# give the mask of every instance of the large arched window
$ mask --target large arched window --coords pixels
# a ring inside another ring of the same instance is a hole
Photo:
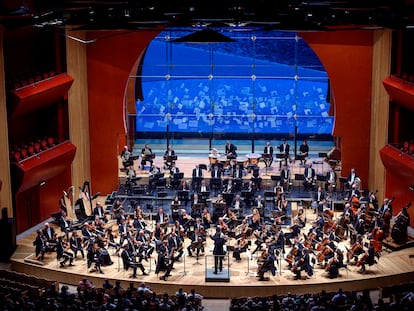
[[[148,47],[142,69],[143,101],[137,101],[137,138],[164,137],[166,132],[171,133],[178,137],[236,137],[240,139],[249,139],[252,135],[259,137],[292,134],[297,129],[297,135],[331,135],[334,119],[328,115],[330,105],[327,101],[328,85],[328,76],[319,60],[307,44],[296,33],[275,31],[221,32],[236,42],[215,43],[173,43],[174,39],[189,33],[188,31],[166,30],[158,35]]]

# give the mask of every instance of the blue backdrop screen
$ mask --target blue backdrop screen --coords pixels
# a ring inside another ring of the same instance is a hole
[[[328,80],[326,72],[313,52],[304,41],[292,33],[275,33],[271,36],[257,36],[252,40],[251,35],[237,34],[235,43],[206,44],[196,45],[192,44],[172,43],[165,40],[166,34],[162,34],[150,44],[146,53],[142,71],[142,84],[144,100],[137,102],[137,132],[165,132],[167,124],[170,132],[185,133],[292,133],[297,125],[299,134],[332,134],[333,118],[328,115],[329,105],[326,99],[328,86]]]

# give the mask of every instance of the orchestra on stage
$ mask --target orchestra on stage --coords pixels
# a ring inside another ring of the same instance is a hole
[[[334,209],[333,194],[338,180],[334,167],[330,167],[323,178],[318,177],[308,158],[309,148],[305,140],[299,158],[303,170],[298,186],[310,194],[308,202],[299,202],[297,211],[292,210],[291,202],[286,197],[292,189],[291,164],[296,160],[290,156],[289,145],[283,140],[276,158],[280,164],[280,171],[270,188],[262,185],[263,171],[256,170],[263,160],[266,172],[274,160],[274,149],[267,142],[262,154],[249,154],[244,157],[239,156],[236,145],[227,140],[224,154],[213,148],[208,156],[210,165],[203,167],[197,164],[188,180],[184,180],[177,163],[177,156],[170,145],[163,156],[163,169],[158,168],[154,163],[155,155],[147,143],[142,150],[140,156],[135,157],[126,146],[121,155],[123,167],[127,172],[133,169],[134,161],[141,157],[142,168],[149,164],[149,179],[145,194],[152,194],[160,183],[166,186],[173,195],[168,207],[158,207],[154,215],[137,204],[127,213],[119,198],[112,203],[110,208],[103,206],[91,192],[89,181],[79,188],[79,197],[76,201],[74,186],[64,192],[60,204],[61,212],[57,219],[62,235],[57,234],[49,224],[37,232],[37,236],[34,242],[36,260],[43,261],[45,253],[55,253],[61,268],[74,265],[79,260],[86,260],[90,272],[105,273],[105,267],[112,265],[117,257],[122,263],[123,269],[132,271],[131,277],[136,278],[140,274],[145,276],[151,272],[150,261],[155,262],[155,272],[160,280],[166,280],[171,276],[175,263],[188,259],[198,262],[201,256],[210,255],[215,256],[215,273],[221,273],[222,261],[228,259],[238,263],[255,258],[257,266],[256,275],[258,280],[264,281],[286,269],[290,272],[292,279],[311,278],[317,268],[325,272],[326,277],[333,278],[340,276],[340,269],[356,269],[363,274],[380,260],[383,247],[383,240],[390,237],[398,243],[403,243],[407,238],[407,229],[411,221],[407,210],[411,204],[398,208],[399,212],[393,217],[392,199],[385,199],[380,205],[375,193],[361,190],[361,181],[355,169],[351,170],[344,184],[344,208],[340,212]],[[129,182],[137,176],[129,172]],[[208,247],[213,240],[214,248]],[[246,179],[247,173],[252,178]]]

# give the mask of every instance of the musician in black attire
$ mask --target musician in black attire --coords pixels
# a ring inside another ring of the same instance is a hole
[[[237,156],[237,151],[236,153],[237,147],[229,141],[227,141],[225,147],[225,153],[228,159],[235,159]]]
[[[299,148],[300,164],[306,164],[307,158],[309,154],[309,147],[306,140],[304,140],[300,146]]]
[[[164,164],[166,169],[170,169],[171,168],[173,163],[175,163],[175,161],[170,157],[175,156],[175,152],[172,146],[168,146],[168,147],[164,154]]]
[[[280,153],[284,155],[285,163],[286,167],[288,162],[288,157],[290,162],[290,154],[289,156],[290,149],[290,145],[287,143],[285,138],[282,139],[282,143],[278,148]],[[280,161],[280,170],[282,166],[282,161]]]
[[[74,257],[73,254],[65,250],[66,246],[65,247],[65,242],[63,241],[63,237],[59,236],[61,237],[58,237],[58,241],[56,246],[57,258],[58,260],[62,260],[60,262],[60,266],[62,269],[68,260],[69,262],[69,266],[73,266],[73,261]]]
[[[153,161],[151,157],[152,153],[152,149],[150,148],[148,144],[145,144],[144,149],[143,147],[141,151],[142,159],[141,164],[143,168],[147,161],[150,162],[150,163],[152,167]]]
[[[97,243],[94,243],[89,245],[87,255],[87,267],[90,268],[94,263],[94,268],[89,272],[97,271],[102,274],[104,273],[101,268],[101,255],[99,251],[99,247]]]
[[[262,254],[263,258],[262,258],[261,262],[259,262],[260,265],[257,277],[258,277],[260,281],[264,281],[265,280],[264,275],[265,272],[270,271],[274,277],[276,273],[275,261],[276,259],[273,252],[267,251],[266,250],[264,254]]]
[[[131,158],[132,153],[129,149],[128,146],[124,146],[124,148],[121,153],[121,158],[124,169],[125,170],[127,170],[127,168],[133,165],[133,162]]]
[[[225,237],[223,233],[221,232],[220,228],[217,228],[214,236],[210,236],[210,237],[214,242],[214,247],[213,252],[215,264],[214,262],[214,274],[217,274],[219,270],[221,272],[223,268],[223,260],[225,253],[224,249],[225,241]]]
[[[142,252],[135,253],[131,251],[128,244],[126,244],[121,254],[121,257],[123,262],[124,270],[127,270],[126,271],[130,268],[134,269],[133,270],[132,278],[136,278],[137,274],[137,267],[141,270],[143,275],[147,275],[149,274],[145,272],[145,269],[142,263],[142,260],[143,256]]]
[[[80,252],[82,256],[82,258],[85,258],[85,256],[82,243],[82,238],[78,235],[77,231],[73,231],[72,235],[69,240],[69,244],[71,249],[73,253],[75,258],[77,257],[77,253]]]
[[[313,269],[310,263],[309,249],[307,248],[303,248],[302,252],[302,256],[300,259],[296,261],[294,266],[291,271],[295,273],[295,278],[294,276],[294,280],[301,279],[301,273],[302,271],[306,272],[308,276],[312,276],[313,274]]]
[[[199,229],[196,228],[193,235],[191,235],[191,243],[187,248],[188,254],[191,258],[192,254],[192,251],[196,250],[196,255],[197,259],[198,259],[200,251],[201,250],[203,249],[203,244],[205,241],[205,237],[200,233]]]
[[[34,239],[33,244],[35,247],[35,256],[36,260],[39,260],[39,258],[42,262],[44,259],[44,254],[46,250],[46,240],[41,230],[37,230],[37,236],[35,240]]]
[[[199,186],[201,181],[203,178],[203,174],[202,170],[199,166],[198,163],[193,170],[192,173],[192,188],[193,190],[198,189]]]
[[[272,146],[271,147],[270,142],[267,142],[265,147],[263,153],[267,155],[270,155],[268,159],[265,160],[269,162],[265,162],[267,166],[271,167],[273,160],[273,154],[274,150]]]

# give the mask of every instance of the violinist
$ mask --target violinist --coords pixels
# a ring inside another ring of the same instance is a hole
[[[296,216],[294,217],[293,222],[293,223],[298,225],[300,228],[304,228],[306,224],[306,218],[304,214],[304,210],[302,207],[298,212]]]
[[[187,232],[191,229],[190,228],[193,224],[195,220],[190,216],[192,215],[187,214],[186,210],[184,209],[181,210],[181,214],[179,220],[179,221],[184,231]]]
[[[253,231],[257,230],[260,226],[261,218],[259,212],[260,211],[256,208],[253,208],[252,210],[252,214],[247,215],[246,214],[245,219],[250,221],[249,225],[252,230]]]
[[[130,233],[132,229],[130,225],[129,224],[126,220],[122,220],[120,226],[119,224],[118,230],[120,237],[120,244],[123,245],[124,241],[130,237]]]
[[[133,228],[137,230],[137,231],[144,230],[146,234],[150,234],[151,232],[150,230],[146,229],[147,225],[144,220],[142,214],[139,213],[134,219],[133,224]]]
[[[246,251],[248,247],[248,241],[245,234],[241,234],[243,235],[238,239],[237,240],[235,247],[234,246],[233,257],[238,262],[242,261],[241,260],[241,255],[239,255],[243,252],[247,252]]]
[[[202,214],[202,219],[203,227],[206,229],[210,228],[210,227],[212,223],[211,215],[208,209],[209,208],[204,208]]]
[[[223,193],[227,193],[231,194],[234,193],[235,189],[233,182],[233,180],[232,179],[228,179],[226,186],[225,184],[223,188]]]
[[[253,251],[252,254],[255,254],[257,251],[262,250],[262,246],[265,242],[270,234],[270,232],[268,232],[266,224],[262,224],[260,229],[255,231],[254,232],[253,234],[256,239],[255,241],[256,247]],[[242,236],[244,235],[245,237],[245,234],[242,234]]]
[[[217,227],[221,229],[219,230],[224,233],[226,233],[229,229],[229,228],[226,222],[225,222],[223,217],[219,217]]]
[[[236,194],[232,203],[232,206],[233,210],[237,216],[238,217],[240,216],[244,209],[245,205],[241,198],[242,197],[238,194]]]
[[[173,230],[170,235],[168,239],[168,247],[170,254],[174,253],[175,255],[174,256],[170,258],[170,264],[172,265],[174,261],[178,261],[184,253],[183,248],[183,239],[177,232]]]
[[[276,259],[273,252],[268,251],[264,251],[261,256],[258,260],[258,269],[257,276],[259,279],[259,281],[263,281],[265,280],[264,275],[265,272],[270,271],[273,276],[277,275],[276,274],[276,270],[275,261]]]

